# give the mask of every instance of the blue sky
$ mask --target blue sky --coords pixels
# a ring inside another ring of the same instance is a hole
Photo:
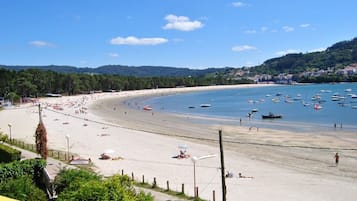
[[[81,67],[97,67],[102,65],[115,64],[134,66],[150,65],[161,66],[186,67],[196,69],[201,69],[211,67],[234,67],[253,66],[262,63],[268,59],[295,52],[309,52],[322,50],[339,41],[352,39],[357,36],[357,0],[298,0],[294,1],[280,0],[251,0],[247,1],[223,0],[65,0],[0,0],[0,64],[9,65],[69,65]]]

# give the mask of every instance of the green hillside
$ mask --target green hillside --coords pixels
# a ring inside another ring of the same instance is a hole
[[[357,63],[357,38],[351,39],[353,40],[339,42],[326,49],[325,51],[308,53],[290,54],[281,57],[270,59],[266,61],[261,65],[250,69],[252,73],[257,74],[265,74],[276,75],[280,73],[286,73],[295,74],[313,70],[314,69],[319,69],[325,70],[333,68],[335,70],[343,67],[352,63]]]

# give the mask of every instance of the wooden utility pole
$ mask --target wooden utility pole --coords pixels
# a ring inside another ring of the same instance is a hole
[[[226,189],[225,176],[224,159],[223,147],[222,136],[222,130],[219,130],[219,136],[220,152],[221,166],[221,170],[222,186],[222,201],[226,201]]]
[[[41,112],[42,114],[40,102],[38,105],[39,115],[39,122],[42,122],[42,115]]]

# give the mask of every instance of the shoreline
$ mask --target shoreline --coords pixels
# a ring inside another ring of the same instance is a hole
[[[193,116],[173,114],[157,111],[144,111],[140,102],[145,99],[159,95],[157,94],[148,94],[150,95],[137,96],[118,99],[115,98],[111,99],[103,100],[106,107],[95,108],[98,104],[91,107],[95,115],[100,116],[106,121],[121,125],[125,128],[133,129],[166,136],[170,136],[211,145],[218,142],[218,131],[222,129],[223,135],[223,140],[230,143],[230,147],[225,147],[235,151],[240,150],[246,157],[268,162],[277,165],[284,166],[290,169],[315,173],[323,172],[335,176],[351,176],[356,179],[357,177],[357,172],[353,171],[349,174],[344,173],[338,174],[333,171],[316,168],[317,163],[319,166],[328,165],[321,153],[313,155],[308,155],[295,150],[279,150],[279,154],[272,154],[270,149],[307,149],[310,154],[311,150],[321,150],[327,154],[341,151],[352,152],[356,151],[357,138],[353,132],[343,131],[338,131],[338,137],[335,130],[325,131],[317,131],[312,134],[308,132],[302,132],[244,126],[244,121],[242,126],[238,126],[226,124],[217,124],[217,119],[198,116]],[[250,148],[239,149],[243,146],[251,146],[255,148],[263,149],[267,150],[268,155],[263,151],[255,152],[248,149]],[[299,167],[299,164],[304,164],[308,159],[317,162],[303,168]],[[159,92],[160,96],[175,94],[175,89],[169,92]],[[207,123],[204,124],[194,121],[201,118],[214,124],[210,125]],[[281,155],[293,162],[285,164],[280,159]],[[116,111],[111,111],[111,106],[116,107]],[[353,153],[348,153],[347,156],[353,158]],[[356,160],[350,165],[357,165]],[[182,128],[175,125],[184,125]],[[136,105],[136,109],[131,106]],[[262,85],[263,87],[268,85]]]
[[[170,181],[170,188],[177,191],[181,191],[181,184],[185,183],[185,193],[193,196],[193,164],[191,159],[176,159],[172,157],[179,153],[179,146],[183,145],[187,146],[187,153],[193,156],[201,156],[215,154],[216,157],[199,161],[197,165],[197,181],[200,197],[207,199],[212,199],[212,190],[216,191],[217,199],[221,194],[219,149],[218,140],[218,130],[222,128],[223,134],[226,171],[234,172],[234,177],[226,180],[228,193],[227,200],[233,201],[237,198],[245,200],[294,200],[299,201],[308,198],[312,200],[330,201],[341,200],[353,200],[357,195],[357,186],[353,185],[357,182],[357,165],[356,150],[315,149],[302,147],[316,145],[322,147],[353,148],[357,144],[356,138],[349,133],[340,133],[336,136],[329,134],[320,133],[316,136],[300,133],[266,129],[253,130],[249,131],[247,127],[224,126],[220,125],[202,126],[187,121],[187,117],[170,116],[159,112],[153,113],[141,110],[128,110],[127,105],[131,98],[162,95],[169,93],[180,93],[192,90],[207,90],[234,86],[216,86],[214,87],[161,89],[82,95],[58,98],[44,98],[39,100],[43,108],[43,119],[48,135],[48,144],[50,148],[67,151],[65,135],[69,135],[70,152],[78,154],[82,158],[91,158],[98,173],[104,175],[120,174],[123,169],[126,174],[135,173],[136,180],[141,180],[141,176],[145,175],[146,181],[151,183],[153,177],[157,177],[158,185],[162,187],[166,186],[166,180]],[[34,134],[38,121],[37,107],[29,105],[10,110],[4,110],[0,112],[0,127],[2,132],[7,133],[7,124],[12,123],[13,137],[28,142],[34,143]],[[122,157],[122,160],[100,160],[99,155],[108,149],[115,150],[113,157]],[[340,164],[335,166],[333,156],[337,150],[341,155]],[[242,179],[237,177],[239,172],[248,177],[253,175],[254,179]],[[291,147],[275,146],[276,142],[282,145],[301,145],[301,147]],[[113,115],[113,105],[106,103],[111,100],[115,102],[116,111]],[[260,85],[241,86],[237,87],[256,87]]]

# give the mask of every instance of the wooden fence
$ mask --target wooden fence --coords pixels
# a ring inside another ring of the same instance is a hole
[[[159,190],[157,191],[165,192],[169,194],[176,195],[180,195],[184,196],[188,198],[193,198],[185,194],[185,186],[183,182],[181,185],[181,191],[174,191],[171,189],[170,188],[170,184],[168,180],[166,181],[166,185],[167,186],[163,187],[158,186],[157,178],[155,177],[153,178],[152,183],[148,182],[145,181],[145,175],[143,175],[141,176],[141,180],[136,180],[133,172],[131,172],[131,175],[127,175],[131,177],[132,181],[139,185],[140,186],[150,187],[151,188]],[[203,199],[199,198],[198,189],[200,188],[196,187],[195,190],[194,195],[195,200],[201,200]],[[212,193],[212,200],[215,201],[216,199],[215,190],[213,190]],[[121,171],[121,175],[123,175],[125,174],[123,168]]]
[[[48,157],[54,158],[63,161],[69,161],[70,157],[73,154],[69,153],[69,155],[67,152],[63,151],[56,150],[50,149],[48,151]],[[31,151],[36,153],[36,146],[37,145],[33,144],[26,143],[20,140],[14,139],[8,142],[8,143],[16,146],[23,149]]]

